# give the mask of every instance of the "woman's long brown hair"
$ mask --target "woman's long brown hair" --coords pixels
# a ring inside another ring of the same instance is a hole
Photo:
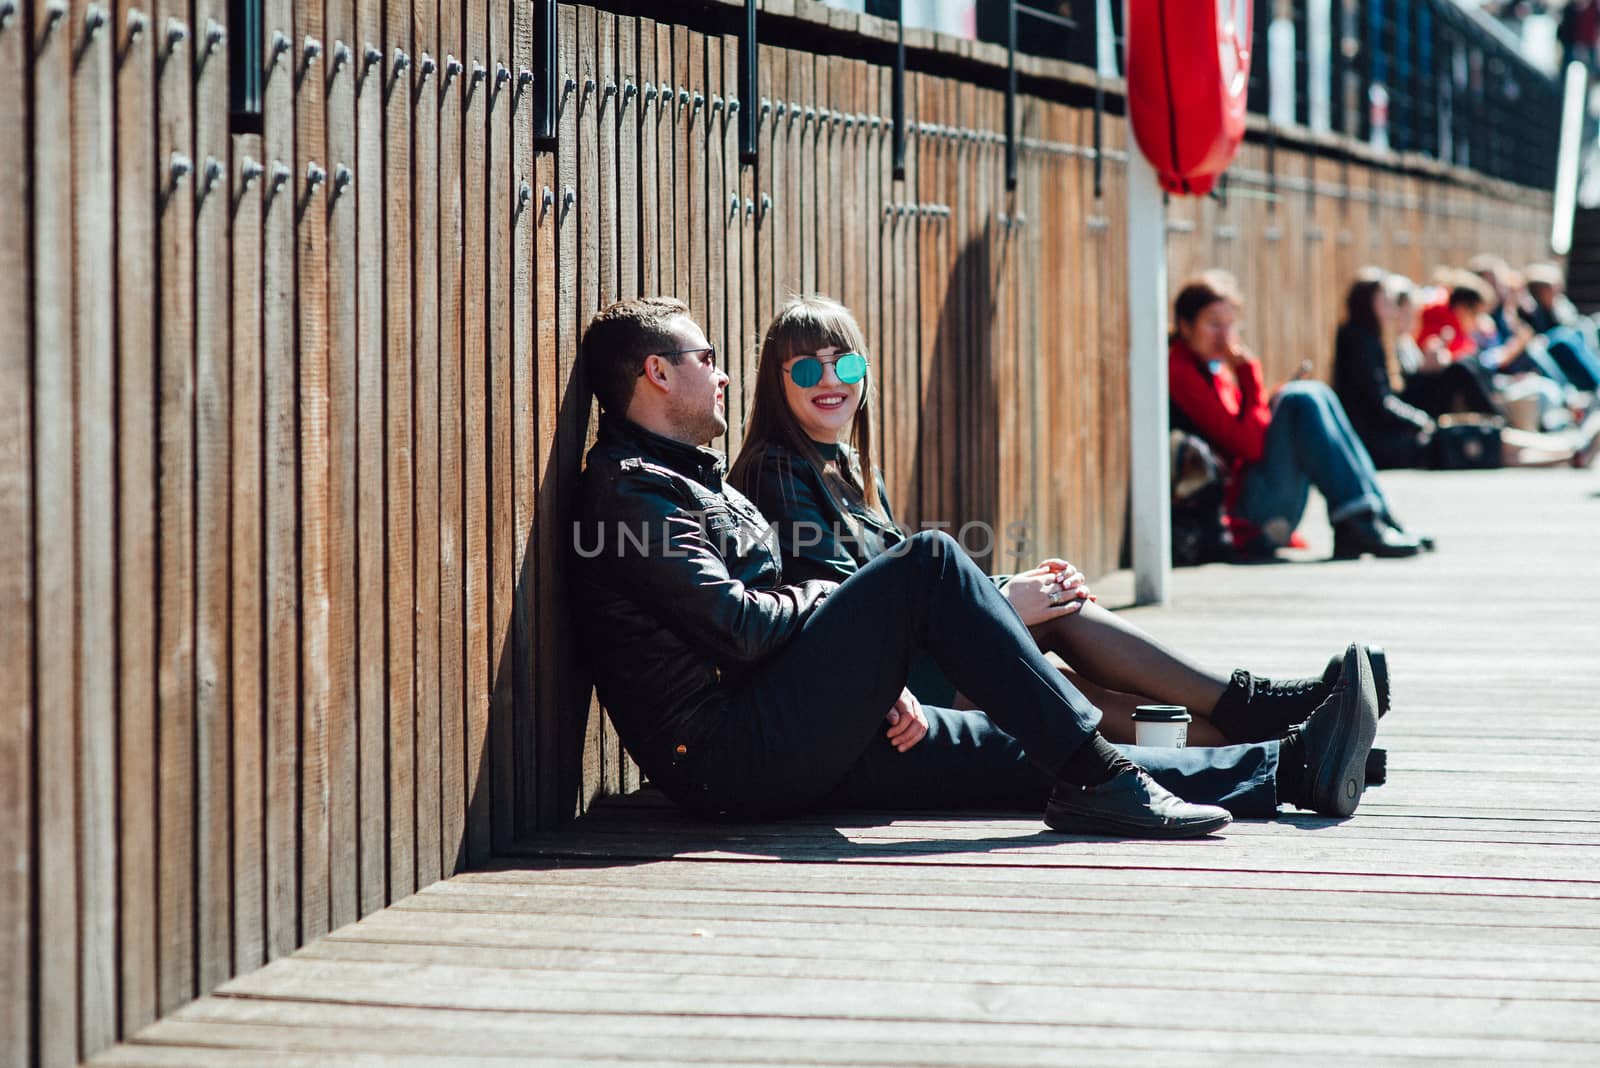
[[[863,332],[849,310],[835,300],[818,294],[792,298],[780,308],[766,331],[759,356],[755,392],[746,426],[744,443],[730,473],[730,481],[749,496],[757,498],[756,485],[768,446],[779,445],[799,454],[822,475],[823,484],[841,507],[847,501],[861,503],[887,518],[877,490],[875,471],[873,404],[875,394],[870,357]],[[832,346],[860,353],[870,364],[848,439],[855,458],[848,470],[824,459],[787,404],[783,365],[794,356]]]

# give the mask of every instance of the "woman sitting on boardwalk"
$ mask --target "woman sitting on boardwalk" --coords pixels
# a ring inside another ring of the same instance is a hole
[[[825,297],[791,299],[766,330],[745,441],[729,480],[753,500],[777,532],[785,581],[846,580],[878,556],[894,554],[908,537],[896,523],[874,457],[870,367],[864,336],[848,309]],[[1049,559],[1029,571],[995,580],[1043,650],[1056,653],[1075,667],[1068,678],[1102,710],[1101,732],[1113,742],[1133,742],[1133,707],[1150,700],[1183,705],[1198,716],[1190,728],[1190,740],[1201,746],[1274,741],[1307,718],[1331,690],[1338,672],[1337,657],[1323,677],[1275,682],[1239,669],[1226,678],[1207,672],[1092,601],[1081,573],[1065,560]],[[908,687],[925,705],[971,709],[929,659],[914,666]],[[1387,664],[1381,651],[1370,651],[1379,683],[1380,709],[1388,706]],[[1380,781],[1376,763],[1369,761],[1368,782]]]
[[[1260,363],[1240,344],[1235,324],[1243,301],[1230,274],[1212,270],[1185,284],[1175,298],[1174,332],[1169,341],[1169,381],[1173,426],[1201,436],[1231,466],[1225,501],[1236,544],[1248,552],[1266,554],[1288,544],[1303,515],[1313,485],[1323,494],[1334,528],[1334,557],[1415,555],[1424,542],[1401,528],[1393,517],[1377,478],[1377,471],[1337,396],[1323,383],[1299,380],[1281,386],[1269,402]]]
[[[1346,316],[1336,335],[1334,379],[1337,393],[1359,435],[1379,468],[1428,467],[1432,459],[1430,444],[1439,424],[1448,421],[1452,412],[1478,409],[1434,408],[1412,385],[1421,376],[1397,374],[1402,363],[1390,354],[1399,335],[1395,300],[1391,299],[1389,278],[1382,271],[1371,267],[1361,272],[1346,294]],[[1500,429],[1502,463],[1508,466],[1570,463],[1579,467],[1592,462],[1599,437],[1593,428],[1576,441],[1504,427]],[[1441,379],[1459,372],[1461,389],[1472,392],[1478,381],[1466,371],[1466,363],[1449,363],[1437,375]],[[1430,386],[1427,397],[1438,397],[1441,391]]]

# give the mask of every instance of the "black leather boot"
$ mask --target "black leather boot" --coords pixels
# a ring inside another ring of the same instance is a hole
[[[1381,517],[1371,512],[1342,520],[1334,525],[1334,559],[1354,559],[1366,554],[1393,558],[1414,556],[1422,550],[1422,544],[1417,538],[1387,524]]]

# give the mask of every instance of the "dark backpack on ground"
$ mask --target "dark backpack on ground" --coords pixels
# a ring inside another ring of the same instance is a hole
[[[1468,422],[1436,427],[1431,442],[1433,468],[1443,470],[1497,468],[1502,466],[1503,461],[1500,425],[1497,420],[1487,420],[1480,422]]]
[[[1233,543],[1225,518],[1224,505],[1227,471],[1204,440],[1179,429],[1170,433],[1172,505],[1172,559],[1175,566],[1190,566],[1212,561],[1232,559]]]

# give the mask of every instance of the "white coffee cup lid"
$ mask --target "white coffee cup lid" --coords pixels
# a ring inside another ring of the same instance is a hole
[[[1137,707],[1132,717],[1135,722],[1163,723],[1178,722],[1190,722],[1192,718],[1185,706],[1173,705],[1142,705]]]

